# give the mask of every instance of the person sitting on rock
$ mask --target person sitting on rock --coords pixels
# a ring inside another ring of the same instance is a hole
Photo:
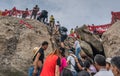
[[[37,14],[39,10],[39,8],[37,4],[33,9],[32,11],[31,18],[32,19],[33,15],[35,20],[37,15]]]
[[[44,52],[48,47],[48,42],[46,41],[45,40],[42,44],[42,45],[39,50],[35,55],[33,58],[33,65],[34,66],[30,67],[29,72],[29,76],[39,76],[41,70],[44,62]]]

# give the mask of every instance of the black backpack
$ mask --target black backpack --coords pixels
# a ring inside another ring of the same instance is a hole
[[[66,27],[61,27],[61,31],[66,32],[68,31]]]
[[[75,62],[75,67],[71,62],[71,64],[74,68],[76,71],[76,72],[80,72],[81,71],[77,65],[77,62]],[[83,67],[84,66],[81,60],[78,60],[80,65]],[[72,57],[74,57],[73,55]]]
[[[42,10],[41,15],[43,16],[47,16],[48,14],[47,10]]]

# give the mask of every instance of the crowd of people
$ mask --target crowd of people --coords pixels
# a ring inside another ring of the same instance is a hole
[[[73,27],[70,32],[70,37],[73,37],[74,41],[74,45],[66,48],[70,50],[66,50],[65,43],[64,42],[67,37],[68,37],[67,33],[68,31],[66,27],[60,25],[60,23],[58,20],[55,24],[55,19],[53,15],[50,16],[49,23],[48,20],[48,13],[46,10],[42,10],[41,13],[40,12],[38,16],[38,11],[39,13],[40,9],[37,4],[31,12],[30,16],[31,20],[33,18],[39,20],[39,21],[49,25],[51,30],[51,36],[58,33],[60,34],[60,46],[55,47],[55,49],[49,54],[48,54],[45,59],[45,55],[44,53],[47,48],[48,48],[49,44],[47,41],[43,41],[41,47],[35,47],[33,51],[34,53],[32,66],[30,67],[28,72],[28,76],[120,76],[120,56],[116,56],[111,58],[105,58],[105,56],[98,54],[93,59],[86,55],[82,54],[81,53],[81,48],[79,40],[80,38],[78,34],[77,33],[78,27],[77,25],[74,31]],[[25,18],[29,15],[29,11],[27,7],[25,11],[22,11],[22,18]],[[17,8],[13,8],[9,13],[8,15],[11,16],[15,14],[17,13],[15,12],[20,12],[15,9]],[[68,52],[68,55],[66,55],[66,51]],[[0,14],[6,14],[0,12]],[[7,10],[4,11],[7,12]],[[56,32],[53,32],[54,31]]]
[[[77,39],[75,39],[75,43],[73,47],[68,50],[68,55],[66,56],[65,52],[65,48],[61,47],[61,46],[56,48],[56,49],[46,56],[46,58],[43,56],[45,56],[44,53],[47,48],[49,45],[50,44],[46,41],[43,42],[41,47],[38,47],[34,48],[34,51],[35,53],[33,57],[33,67],[32,65],[29,69],[29,76],[120,76],[120,56],[116,56],[112,58],[105,58],[105,56],[98,54],[93,58],[95,59],[92,59],[86,55],[81,55],[80,53],[81,49],[79,43]]]

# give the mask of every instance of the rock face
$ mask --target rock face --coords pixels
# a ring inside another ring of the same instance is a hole
[[[82,51],[87,55],[91,57],[93,57],[93,52],[91,46],[87,43],[85,41],[79,40],[81,48]],[[65,45],[68,47],[72,47],[74,44],[74,39],[72,37],[68,37],[65,41]]]
[[[87,28],[88,27],[84,26],[80,28],[77,30],[77,31],[80,36],[82,39],[84,41],[90,45],[93,51],[93,53],[97,53],[95,54],[99,53],[103,53],[104,49],[103,51],[103,46],[101,41],[100,40],[99,41],[100,37],[96,35],[91,33]]]
[[[50,46],[49,44],[48,50],[46,54],[52,50],[51,41],[50,43],[50,38],[49,34],[45,25],[35,20],[24,19],[26,20],[23,20],[34,27],[31,29],[27,28],[24,24],[20,24],[19,22],[21,19],[10,17],[0,17],[0,76],[27,76],[27,73],[28,69],[32,63],[32,58],[33,52],[32,54],[32,49],[37,46],[40,46],[41,44],[44,40],[49,42]]]
[[[115,23],[109,28],[109,30],[108,31],[104,33],[102,37],[103,41],[103,46],[105,51],[105,55],[108,57],[117,56],[115,55],[120,55],[120,21],[119,21]]]

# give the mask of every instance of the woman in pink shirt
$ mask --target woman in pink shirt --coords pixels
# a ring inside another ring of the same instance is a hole
[[[65,57],[65,49],[64,48],[60,48],[61,52],[61,60],[60,73],[61,73],[63,69],[67,66],[67,61]]]

